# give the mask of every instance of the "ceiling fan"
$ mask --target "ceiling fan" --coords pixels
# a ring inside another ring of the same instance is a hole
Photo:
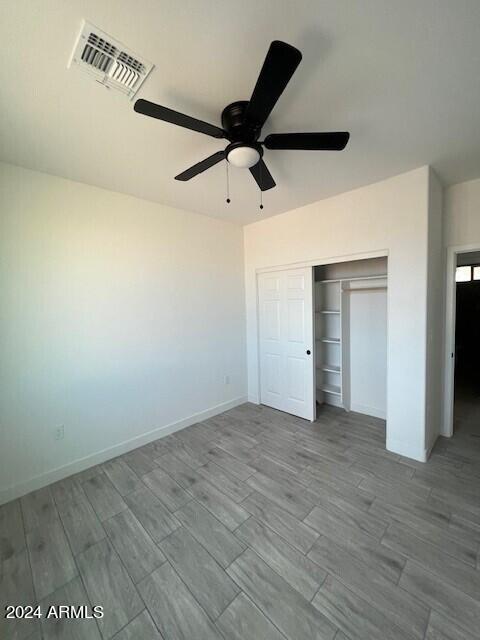
[[[343,150],[349,139],[349,132],[305,133],[291,133],[269,134],[263,141],[259,141],[261,130],[272,110],[294,73],[302,58],[301,52],[291,45],[278,40],[271,43],[251,97],[249,101],[237,101],[226,106],[221,115],[222,128],[205,122],[143,99],[136,100],[134,107],[136,112],[155,118],[220,139],[225,138],[229,143],[225,149],[215,153],[176,176],[176,180],[187,181],[225,159],[235,167],[248,168],[261,190],[265,191],[274,187],[275,183],[263,159],[263,147],[270,150]]]

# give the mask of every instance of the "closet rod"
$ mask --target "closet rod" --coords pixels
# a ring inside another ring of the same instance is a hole
[[[346,277],[338,279],[329,279],[317,281],[318,283],[323,284],[336,283],[352,281],[369,280],[381,279],[388,278],[388,274],[379,274],[381,275],[369,276],[359,276],[350,278]]]

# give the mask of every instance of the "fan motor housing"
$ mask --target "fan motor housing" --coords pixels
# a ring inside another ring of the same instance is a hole
[[[260,128],[250,124],[245,117],[246,109],[248,105],[248,101],[238,101],[228,105],[223,111],[221,117],[222,127],[228,135],[228,139],[232,142],[256,142],[260,134]]]

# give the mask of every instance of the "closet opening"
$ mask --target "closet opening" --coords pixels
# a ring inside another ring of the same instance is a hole
[[[388,257],[382,257],[323,265],[314,268],[314,320],[316,415],[320,415],[324,404],[386,420],[387,402],[387,292]]]

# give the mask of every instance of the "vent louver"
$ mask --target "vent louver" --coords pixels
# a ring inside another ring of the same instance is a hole
[[[97,81],[110,88],[116,89],[128,95],[130,99],[134,97],[139,88],[153,68],[153,65],[132,52],[122,44],[106,34],[93,25],[85,21],[76,43],[70,62],[69,67],[73,64],[95,77]]]

